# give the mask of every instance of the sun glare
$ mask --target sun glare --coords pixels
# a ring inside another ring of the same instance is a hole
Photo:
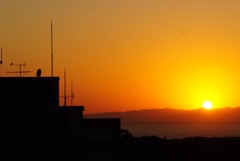
[[[212,102],[208,101],[204,101],[202,105],[203,108],[208,109],[206,110],[212,109]]]

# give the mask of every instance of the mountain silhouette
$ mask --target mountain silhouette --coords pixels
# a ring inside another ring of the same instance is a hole
[[[162,109],[151,109],[141,110],[122,112],[109,112],[103,113],[87,114],[83,116],[86,118],[115,118],[113,117],[121,118],[121,123],[240,123],[240,107],[236,108],[232,108],[226,107],[228,108],[223,108],[208,110],[202,108],[194,110],[190,110],[172,109],[168,108]]]

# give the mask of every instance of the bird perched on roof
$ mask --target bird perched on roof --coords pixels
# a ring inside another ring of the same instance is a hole
[[[41,73],[42,73],[41,69],[38,69],[36,75],[37,77],[41,77]]]

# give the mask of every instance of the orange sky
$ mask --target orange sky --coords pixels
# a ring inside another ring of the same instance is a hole
[[[11,62],[18,63],[27,63],[25,70],[33,71],[25,76],[34,76],[38,68],[42,68],[43,76],[50,76],[50,23],[53,19],[54,35],[54,64],[55,68],[54,75],[61,77],[60,84],[60,91],[63,96],[63,73],[65,68],[67,72],[68,92],[70,96],[70,85],[73,80],[75,97],[73,105],[85,105],[85,113],[113,111],[122,111],[142,109],[167,107],[188,109],[199,108],[204,100],[212,100],[214,108],[223,107],[235,107],[240,106],[240,63],[240,0],[234,0],[123,0],[70,0],[6,0],[0,2],[0,45],[3,49],[3,64],[0,70],[1,76],[15,76],[5,72],[18,69],[9,66]]]

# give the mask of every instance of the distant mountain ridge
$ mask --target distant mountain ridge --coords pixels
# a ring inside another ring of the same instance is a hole
[[[88,114],[84,115],[84,118],[121,118],[121,123],[240,123],[240,108],[230,108],[226,108],[214,109],[210,110],[202,109],[190,110],[172,109],[168,108],[162,109],[151,109],[141,110],[122,112],[108,112],[104,113]]]

